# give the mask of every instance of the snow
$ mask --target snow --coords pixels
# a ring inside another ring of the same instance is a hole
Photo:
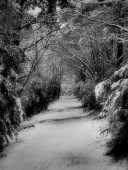
[[[15,106],[14,110],[15,110],[18,115],[19,113],[20,122],[23,122],[23,115],[25,114],[22,109],[21,100],[20,98],[14,97],[15,101]]]
[[[111,86],[111,90],[114,91],[116,89],[120,87],[120,80],[116,82],[114,82]]]
[[[121,96],[121,90],[120,92],[117,88],[116,92],[115,90],[114,93],[111,94],[106,101],[103,107],[102,111],[99,116],[99,117],[103,117],[102,118],[115,113],[114,109],[115,111],[117,106],[118,106],[118,102]]]
[[[108,79],[96,85],[95,89],[95,93],[96,99],[98,102],[104,102],[103,104],[103,108],[101,113],[100,113],[99,117],[105,117],[109,115],[114,114],[122,107],[121,104],[120,99],[121,101],[123,96],[128,90],[128,81],[127,77],[128,69],[128,63],[125,64],[125,65],[118,70],[114,72],[114,74]]]
[[[106,95],[107,91],[107,90],[110,85],[110,80],[105,80],[107,81],[104,81],[96,85],[95,89],[95,93],[96,99],[97,101],[101,102],[105,99],[107,94]]]
[[[38,120],[38,115],[34,117],[29,121],[35,123],[35,127],[24,130],[20,132],[18,142],[15,143],[6,148],[5,152],[5,156],[0,160],[0,170],[84,170],[82,169],[91,170],[104,170],[102,169],[111,170],[118,170],[116,169],[124,170],[128,167],[126,163],[113,163],[109,157],[103,155],[106,149],[104,145],[106,141],[106,136],[100,136],[100,131],[104,124],[103,119],[102,121],[92,120],[80,116],[88,114],[83,112],[82,108],[80,108],[81,104],[77,99],[64,97],[52,104],[49,108],[49,113],[44,114],[40,114]],[[37,123],[42,120],[46,120],[46,123]],[[76,117],[82,119],[74,119]],[[58,119],[60,121],[55,121]]]
[[[121,88],[122,87],[128,86],[128,79],[124,79],[123,81],[122,79],[120,86],[121,84]]]
[[[121,78],[119,79],[123,78],[126,73],[127,73],[128,69],[128,62],[126,65],[122,67],[117,71],[115,71],[113,76],[114,78],[118,76],[118,78]]]
[[[28,13],[29,14],[35,16],[33,17],[37,17],[40,12],[41,12],[41,8],[37,7],[33,8],[35,9],[31,8],[27,11]]]

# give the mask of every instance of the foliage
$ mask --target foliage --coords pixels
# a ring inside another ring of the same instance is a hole
[[[9,138],[11,138],[11,140],[16,133],[16,130],[14,129],[18,128],[18,127],[20,123],[20,115],[15,108],[17,104],[16,103],[16,98],[18,94],[18,89],[16,89],[18,75],[23,72],[22,67],[22,62],[23,64],[25,60],[25,56],[23,52],[20,48],[16,47],[13,47],[9,45],[4,46],[6,47],[1,46],[0,51],[1,58],[0,59],[0,65],[1,69],[0,76],[0,125],[1,129],[0,138],[0,147],[2,148],[4,142],[9,142]]]
[[[115,117],[111,117],[110,120],[111,121],[109,130],[111,134],[111,139],[107,143],[108,150],[106,154],[108,155],[112,155],[116,157],[120,157],[128,153],[128,148],[127,150],[128,142],[128,113],[127,109],[123,109],[119,111],[118,111]]]
[[[84,16],[84,14],[88,14],[95,10],[98,6],[98,4],[94,3],[89,3],[91,4],[87,3],[89,4],[82,3],[81,10],[81,12]]]
[[[57,80],[57,75],[56,77],[52,77],[50,80],[45,78],[42,79],[44,80],[38,80],[40,81],[35,80],[31,83],[27,92],[28,94],[28,101],[24,106],[25,112],[28,117],[41,112],[44,110],[46,110],[49,104],[53,101],[59,98],[60,92],[60,81]]]
[[[122,40],[128,35],[123,33],[121,28],[119,27],[127,25],[126,15],[127,13],[127,7],[123,1],[119,1],[114,2],[108,6],[101,7],[99,4],[95,3],[82,4],[77,8],[71,5],[67,0],[63,1],[59,1],[63,10],[56,11],[56,0],[51,3],[50,0],[37,1],[37,0],[30,1],[30,0],[7,1],[1,0],[0,3],[0,20],[1,22],[0,31],[0,93],[0,143],[1,147],[6,140],[8,143],[8,137],[13,137],[15,130],[20,124],[18,111],[17,113],[15,109],[16,103],[16,97],[19,98],[26,96],[29,100],[24,101],[22,105],[27,116],[31,116],[47,109],[49,103],[58,98],[60,94],[61,74],[63,72],[74,72],[76,81],[75,84],[74,93],[82,102],[84,107],[90,109],[99,109],[102,107],[96,102],[94,91],[95,85],[102,80],[106,79],[111,76],[113,72],[117,69],[117,63],[122,64],[122,58],[123,46]],[[121,126],[116,128],[115,133],[116,138],[114,138],[116,144],[116,139],[124,141],[125,135],[123,135],[122,130],[127,127],[127,120],[125,123],[121,123]],[[32,14],[36,8],[40,9],[39,14]],[[125,45],[125,55],[127,61],[127,49]],[[68,6],[72,8],[64,8]],[[112,125],[112,131],[114,128]],[[113,23],[118,25],[110,24]],[[124,27],[125,31],[128,32]]]
[[[106,42],[106,40],[102,39],[104,38],[98,39],[96,36],[94,40],[90,40],[90,45],[89,60],[89,66],[92,71],[94,76],[92,77],[97,81],[99,81],[110,76],[116,68],[115,56],[114,54],[116,49],[114,49],[115,44],[113,43],[112,45],[110,41]]]
[[[127,137],[128,133],[127,127],[128,129],[128,85],[127,87],[128,81],[127,76],[128,64],[126,64],[118,70],[114,72],[114,74],[108,79],[104,81],[99,83],[96,87],[95,90],[97,101],[100,101],[98,102],[103,103],[103,108],[99,116],[100,118],[104,118],[107,117],[108,125],[105,131],[107,130],[110,133],[111,137],[107,144],[109,150],[107,153],[107,154],[117,156],[119,157],[128,152],[127,148],[128,142],[127,143],[128,139]]]
[[[60,89],[60,81],[59,76],[56,76],[50,69],[50,62],[49,55],[48,50],[51,41],[54,37],[53,31],[46,29],[46,25],[41,25],[35,29],[33,27],[33,22],[37,22],[36,21],[35,17],[28,13],[32,6],[34,8],[39,5],[34,0],[32,4],[28,1],[12,1],[8,1],[0,0],[0,19],[1,23],[0,30],[0,89],[0,149],[2,149],[5,143],[7,143],[17,135],[17,131],[20,125],[21,121],[21,111],[23,115],[23,111],[22,108],[24,105],[27,116],[30,116],[43,110],[47,108],[48,104],[59,97]],[[25,106],[25,104],[21,106],[21,100],[25,94],[28,99]],[[45,34],[45,38],[40,41],[42,32]],[[38,83],[37,73],[41,75],[40,81]],[[43,20],[43,13],[37,18],[39,23],[42,14]],[[42,75],[45,74],[46,79]],[[41,7],[46,6],[42,4]],[[43,57],[45,58],[43,61]]]
[[[9,142],[9,138],[11,138],[11,140],[16,133],[15,129],[18,128],[18,127],[20,123],[20,114],[15,110],[16,104],[15,95],[15,91],[11,90],[12,91],[9,91],[9,87],[7,86],[11,85],[6,82],[2,81],[0,84],[0,115],[0,125],[1,129],[0,136],[0,147],[2,147],[4,141],[5,142]]]
[[[74,95],[76,95],[82,102],[84,108],[91,110],[97,110],[101,109],[101,107],[96,100],[94,91],[95,85],[95,83],[91,81],[92,82],[87,82],[87,83],[80,81],[82,82],[79,82],[76,86],[74,90]]]

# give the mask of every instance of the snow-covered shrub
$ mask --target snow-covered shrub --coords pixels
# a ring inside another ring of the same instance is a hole
[[[76,85],[75,94],[82,102],[83,107],[90,110],[94,109],[96,109],[94,110],[101,109],[101,105],[96,101],[95,92],[94,94],[95,83],[91,81],[87,83],[83,82],[79,82],[77,86]]]
[[[121,109],[116,112],[116,116],[110,118],[109,121],[111,121],[109,130],[111,135],[111,137],[110,141],[107,142],[108,149],[109,149],[107,153],[108,155],[112,155],[120,157],[123,155],[128,153],[128,110],[126,109]]]
[[[77,84],[76,85],[74,88],[74,95],[78,97],[79,99],[83,99],[82,98],[84,94],[85,87],[85,83],[82,81],[81,81]]]
[[[109,151],[108,150],[107,154],[113,154],[117,156],[120,156],[125,153],[128,152],[128,107],[128,63],[125,64],[127,65],[125,65],[118,70],[114,72],[114,73],[109,79],[98,84],[95,88],[95,94],[98,102],[104,101],[103,106],[103,108],[99,116],[103,118],[103,117],[107,117],[108,123],[109,123],[108,130],[109,131],[111,135],[111,139],[110,140],[107,144]],[[108,90],[105,89],[106,82],[110,82]],[[100,97],[100,101],[99,99]]]
[[[17,81],[19,74],[21,74],[23,70],[22,69],[22,65],[25,61],[25,55],[23,51],[18,47],[15,47],[8,44],[9,45],[2,47],[1,45],[0,48],[0,57],[1,55],[0,62],[0,147],[2,150],[4,142],[5,143],[7,143],[17,135],[17,130],[20,124],[22,117],[22,109],[21,105],[20,100],[17,96],[18,96],[18,90],[16,87]]]
[[[96,99],[98,102],[104,102],[106,100],[107,96],[110,91],[110,87],[111,83],[110,80],[105,80],[107,81],[104,81],[100,83],[95,86],[95,91],[94,89],[95,93]]]
[[[25,115],[24,110],[23,112],[22,106],[21,99],[17,97],[14,97],[15,102],[14,111],[15,113],[16,111],[16,115],[17,113],[19,117],[19,121],[20,123],[23,122]]]
[[[23,120],[22,116],[23,111],[21,107],[20,99],[13,96],[14,95],[9,94],[3,95],[5,94],[0,93],[0,147],[2,150],[3,145],[6,141],[7,144],[10,140],[11,138],[12,140],[17,133],[17,130],[16,130],[19,126],[20,122]]]
[[[94,84],[91,82],[87,83],[86,82],[84,89],[84,94],[81,101],[82,101],[82,103],[85,109],[86,108],[90,110],[94,110],[93,109],[97,110],[101,109],[101,105],[96,101],[96,99],[94,91],[95,84]]]
[[[0,150],[1,152],[3,148],[3,144],[6,140],[7,131],[7,127],[4,120],[0,118]]]
[[[128,70],[128,64],[126,64],[126,65],[122,67],[117,71],[115,71],[113,75],[108,79],[96,85],[95,90],[95,95],[98,102],[103,104],[103,109],[101,113],[100,112],[100,117],[103,117],[114,113],[114,112],[118,107],[122,107],[120,105],[122,98],[123,94],[126,93],[128,84],[127,74]]]
[[[33,82],[32,83],[30,87],[29,86],[28,96],[28,100],[25,105],[24,108],[25,106],[25,112],[28,117],[38,113],[45,109],[47,109],[47,104],[48,100],[47,102],[46,90],[46,86],[42,86],[44,85],[39,82],[35,82],[37,81]]]
[[[58,81],[54,78],[53,78],[49,80],[43,80],[37,81],[37,80],[32,82],[27,93],[28,93],[28,99],[25,104],[24,107],[25,112],[28,117],[41,112],[44,110],[46,110],[50,102],[51,102],[59,98],[60,92],[60,82]]]

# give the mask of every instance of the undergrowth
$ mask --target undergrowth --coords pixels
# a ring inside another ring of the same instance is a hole
[[[108,150],[106,154],[109,155],[113,155],[116,159],[116,157],[118,158],[124,156],[125,154],[128,155],[128,111],[125,109],[121,109],[123,110],[118,111],[116,115],[115,116],[110,118],[111,119],[110,122],[110,127],[109,132],[110,130],[111,137],[110,142],[109,140],[107,144]]]
[[[27,92],[28,94],[28,99],[26,103],[24,105],[24,109],[27,116],[28,117],[41,112],[44,110],[47,110],[49,104],[53,101],[59,98],[60,92],[60,83],[61,82],[57,81],[56,77],[53,77],[53,78],[49,80],[37,81],[37,80],[32,82]]]
[[[91,82],[86,83],[81,81],[81,82],[78,83],[75,87],[74,91],[74,95],[76,96],[81,100],[83,107],[89,110],[99,110],[101,109],[101,105],[96,101],[95,92],[94,94],[95,83],[90,81]]]

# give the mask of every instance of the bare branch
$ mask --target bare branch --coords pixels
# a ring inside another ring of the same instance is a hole
[[[100,20],[93,19],[81,14],[78,15],[88,20],[89,21],[97,23],[100,23],[106,25],[110,27],[114,27],[121,30],[121,31],[128,32],[128,28],[124,27],[121,26],[113,23],[109,23],[102,21],[98,21]]]
[[[74,57],[75,58],[87,68],[93,77],[93,73],[86,63],[84,62],[79,58],[75,55],[72,54],[67,48],[63,46],[59,40],[58,41],[60,46],[64,49],[66,53],[72,57]]]

